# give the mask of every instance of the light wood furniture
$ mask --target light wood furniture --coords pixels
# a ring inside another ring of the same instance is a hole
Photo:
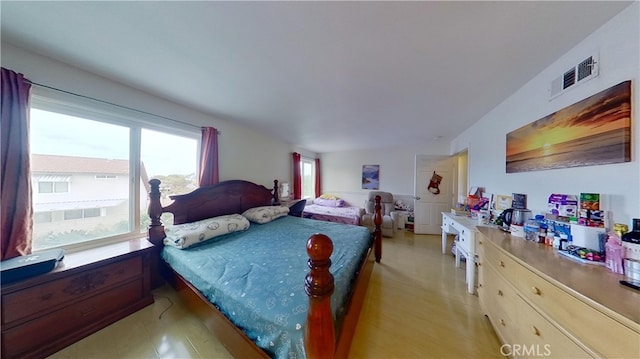
[[[468,293],[475,294],[475,289],[476,267],[475,263],[476,245],[476,230],[477,220],[464,216],[459,216],[449,212],[442,212],[442,253],[446,254],[447,234],[459,234],[459,238],[457,242],[454,253],[456,260],[456,267],[460,266],[461,255],[466,259],[466,280]]]
[[[621,286],[618,281],[623,277],[608,271],[605,267],[577,263],[559,254],[552,248],[514,237],[495,228],[478,227],[479,282],[478,291],[481,306],[504,344],[502,353],[520,358],[536,354],[553,357],[583,357],[640,358],[640,292]]]
[[[153,245],[143,238],[83,251],[67,254],[59,267],[49,273],[13,283],[2,284],[2,358],[45,357],[114,322],[152,303],[153,299],[150,289],[150,258]]]
[[[311,271],[306,279],[305,288],[310,300],[310,305],[305,328],[305,347],[308,358],[347,358],[351,342],[366,293],[373,266],[372,252],[375,252],[375,262],[381,262],[381,229],[382,217],[381,213],[380,196],[376,196],[375,213],[374,217],[375,229],[373,235],[374,240],[361,265],[341,327],[335,328],[332,316],[323,315],[330,300],[334,281],[326,280],[322,263],[330,264],[329,258],[322,257],[332,250],[327,248],[317,248],[308,254],[314,253],[315,258],[310,258]],[[275,181],[273,190],[247,181],[239,180],[224,181],[212,186],[201,187],[188,194],[171,196],[174,202],[164,208],[160,201],[160,181],[155,178],[149,181],[151,187],[149,209],[151,224],[149,228],[149,240],[159,247],[163,247],[163,240],[166,236],[160,218],[163,212],[174,213],[174,224],[188,223],[217,216],[235,213],[243,213],[246,209],[272,204],[277,197],[277,181]],[[211,303],[192,285],[181,276],[168,267],[167,279],[185,300],[187,304],[198,316],[211,333],[223,342],[224,346],[235,358],[268,358],[267,354],[252,341],[221,312],[215,305]],[[330,240],[310,241],[306,246],[333,246]],[[333,335],[337,328],[337,336]]]

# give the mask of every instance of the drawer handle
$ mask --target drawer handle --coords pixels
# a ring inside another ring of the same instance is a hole
[[[531,286],[532,293],[535,295],[541,295],[541,290],[535,286],[533,286],[532,288]]]
[[[540,332],[535,326],[531,326],[532,332],[535,336],[540,336]]]
[[[45,294],[41,296],[41,300],[45,301],[51,299],[53,297],[53,293],[49,293]]]
[[[503,296],[503,292],[500,290],[498,290],[498,294],[499,296]]]
[[[504,326],[506,326],[506,324],[504,320],[502,319],[500,319],[500,324]]]
[[[505,267],[505,265],[504,261],[500,261],[499,265],[502,267]]]
[[[482,245],[484,243],[482,241],[478,241],[479,245]]]

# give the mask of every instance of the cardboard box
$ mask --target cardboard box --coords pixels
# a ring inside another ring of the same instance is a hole
[[[576,195],[556,194],[551,194],[548,200],[548,212],[552,214],[560,216],[573,217],[577,217],[578,211],[578,201]]]

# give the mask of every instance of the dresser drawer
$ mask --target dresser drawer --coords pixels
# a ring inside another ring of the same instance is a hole
[[[519,339],[519,325],[517,321],[504,315],[504,312],[494,310],[496,304],[489,304],[488,307],[489,311],[488,316],[501,342],[505,344],[517,343]],[[492,305],[495,306],[491,309]]]
[[[504,280],[500,278],[495,270],[489,265],[485,265],[483,269],[484,273],[483,279],[484,281],[483,286],[488,303],[487,304],[487,308],[492,308],[503,316],[513,320],[517,319],[517,313],[516,302],[519,299],[514,289]]]
[[[2,296],[2,323],[5,324],[43,312],[47,311],[54,307],[73,301],[77,301],[81,297],[89,295],[132,278],[142,276],[143,269],[142,257],[137,256],[132,258],[96,268],[88,271],[40,285],[25,289],[15,293],[8,293]]]
[[[49,345],[57,339],[84,327],[94,325],[124,308],[143,297],[142,284],[139,279],[113,289],[102,295],[89,298],[69,306],[3,332],[2,338],[3,356],[7,358],[21,357],[24,352],[45,345]],[[55,328],[55,330],[48,330],[47,328]]]
[[[521,268],[519,280],[514,284],[524,297],[555,321],[562,324],[565,329],[586,345],[601,355],[614,358],[629,357],[640,358],[640,333],[636,332],[557,287],[526,268]]]
[[[513,284],[520,280],[519,277],[523,267],[514,260],[491,244],[482,243],[485,260],[483,261],[483,265],[490,265],[511,284]]]
[[[447,216],[443,214],[442,217],[442,227],[443,231],[447,233],[452,232],[450,225],[451,222]]]
[[[588,352],[539,314],[536,310],[521,299],[517,301],[519,323],[520,327],[519,338],[522,342],[523,347],[520,353],[514,353],[521,357],[539,357],[541,356],[555,358],[588,358],[592,357]]]

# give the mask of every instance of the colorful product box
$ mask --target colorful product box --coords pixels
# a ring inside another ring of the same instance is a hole
[[[578,210],[578,200],[575,195],[557,194],[551,194],[548,201],[548,212],[555,215],[569,217],[576,217]]]

